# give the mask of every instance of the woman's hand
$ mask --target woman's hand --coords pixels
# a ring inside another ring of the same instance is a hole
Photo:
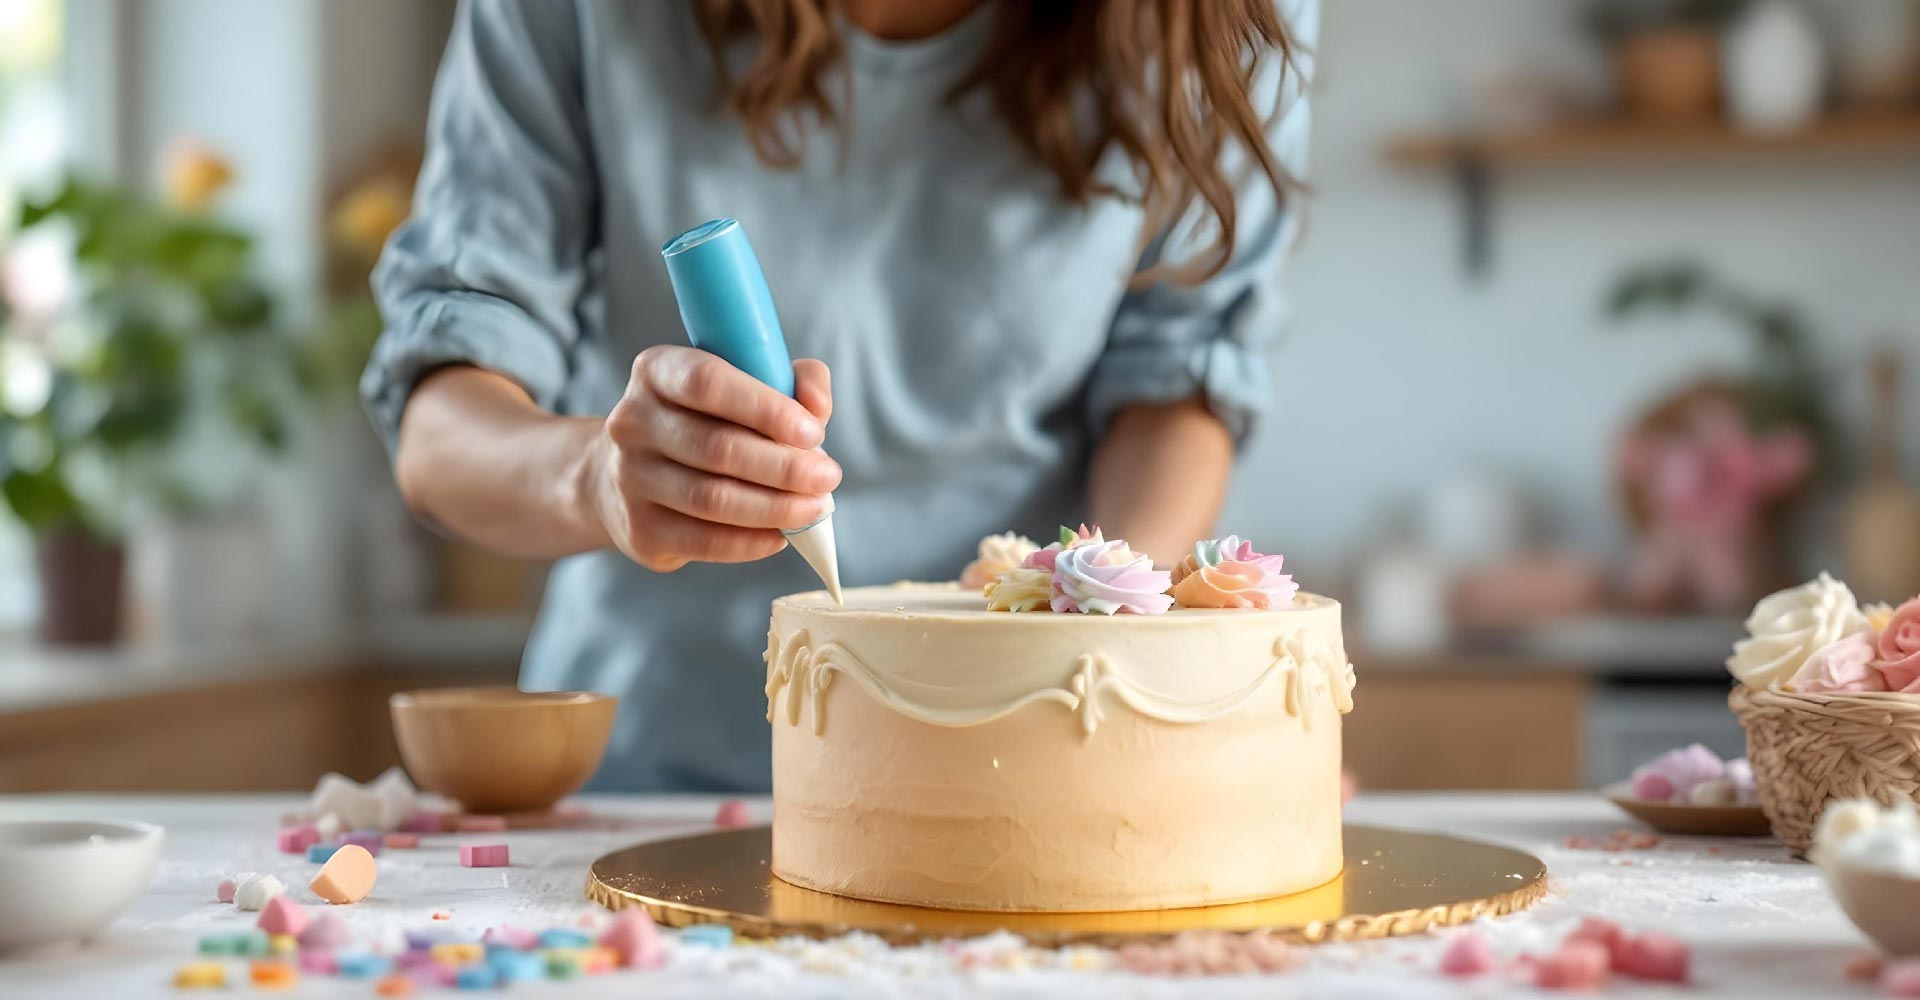
[[[580,496],[612,545],[647,569],[668,573],[692,561],[745,562],[775,554],[787,544],[778,531],[812,524],[827,512],[830,492],[840,483],[841,469],[819,449],[832,408],[829,371],[822,362],[806,359],[795,361],[795,398],[790,399],[710,353],[687,347],[658,345],[636,356],[626,393],[606,419],[583,464]]]

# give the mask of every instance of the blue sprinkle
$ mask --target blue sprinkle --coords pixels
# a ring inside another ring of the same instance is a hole
[[[489,953],[487,963],[498,975],[502,982],[537,981],[546,975],[546,963],[542,956],[532,953],[509,950],[500,950]]]
[[[547,949],[584,948],[593,945],[593,939],[588,935],[580,931],[563,928],[556,928],[542,932],[539,936],[540,947]]]
[[[323,863],[329,860],[339,848],[339,844],[314,844],[309,847],[307,853],[307,861],[315,863]]]
[[[391,962],[384,957],[366,953],[354,953],[336,957],[336,971],[342,977],[361,979],[374,978],[385,974],[391,969]]]
[[[705,924],[687,927],[680,932],[680,937],[683,943],[700,945],[717,948],[725,948],[732,944],[734,936],[733,929],[725,925],[715,924]]]
[[[474,990],[494,989],[498,984],[500,976],[496,968],[483,964],[469,964],[460,968],[456,974],[455,984],[459,989]]]

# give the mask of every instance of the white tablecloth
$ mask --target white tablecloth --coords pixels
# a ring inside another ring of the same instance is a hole
[[[1549,949],[1586,914],[1679,936],[1694,945],[1695,985],[1687,991],[1615,980],[1607,996],[1871,996],[1872,988],[1845,982],[1840,966],[1866,943],[1837,910],[1816,870],[1767,842],[1672,838],[1649,850],[1613,853],[1565,848],[1568,835],[1604,837],[1626,823],[1605,801],[1590,795],[1365,794],[1348,809],[1351,821],[1448,832],[1516,846],[1547,861],[1551,894],[1527,912],[1479,925],[1503,958]],[[1105,953],[1062,955],[1027,951],[1008,939],[894,950],[867,940],[720,949],[679,946],[665,969],[514,987],[519,995],[580,997],[804,997],[1005,995],[1055,998],[1132,996],[1385,997],[1534,995],[1519,974],[1455,983],[1432,971],[1450,931],[1420,937],[1309,948],[1299,969],[1270,977],[1168,979],[1065,968],[1099,966]],[[300,899],[313,866],[274,851],[279,816],[303,804],[293,796],[0,796],[0,818],[134,818],[160,823],[169,831],[162,862],[149,891],[96,943],[62,953],[0,960],[0,997],[115,998],[170,994],[170,977],[205,933],[250,928],[252,916],[213,901],[214,886],[224,872],[278,872]],[[461,869],[452,844],[501,836],[441,837],[428,849],[386,852],[376,896],[351,908],[335,908],[365,939],[434,927],[474,932],[503,922],[541,930],[595,913],[581,892],[590,861],[619,845],[707,828],[718,799],[590,796],[582,801],[594,814],[623,821],[618,829],[510,832],[511,868]],[[371,996],[371,983],[307,976],[295,996]]]

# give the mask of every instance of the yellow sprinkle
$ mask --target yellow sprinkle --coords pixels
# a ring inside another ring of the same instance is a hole
[[[223,988],[226,984],[226,970],[224,965],[216,962],[199,962],[181,966],[176,972],[173,981],[174,987],[182,989]]]
[[[455,966],[484,960],[486,956],[485,947],[480,943],[445,943],[432,946],[430,952],[435,961]]]
[[[269,936],[268,943],[268,949],[271,954],[278,955],[292,954],[298,950],[298,941],[295,936],[288,934],[278,934]]]

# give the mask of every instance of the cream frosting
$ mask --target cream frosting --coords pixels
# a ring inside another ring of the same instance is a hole
[[[961,585],[973,589],[985,588],[1006,571],[1019,567],[1039,547],[1031,540],[1012,531],[1001,534],[985,536],[979,543],[976,558],[963,569],[960,578]]]
[[[1052,576],[1053,595],[1051,605],[1055,612],[1110,615],[1121,614],[1161,614],[1171,608],[1174,599],[1166,593],[1171,586],[1170,574],[1154,568],[1149,557],[1134,552],[1124,541],[1116,539],[1070,546],[1057,554]]]
[[[1222,538],[1197,541],[1192,550],[1172,571],[1173,582],[1177,585],[1189,574],[1202,568],[1218,566],[1226,562],[1251,563],[1291,584],[1291,578],[1282,573],[1283,557],[1278,555],[1265,555],[1255,551],[1250,540],[1244,540],[1235,535],[1227,535]]]
[[[1051,611],[1052,572],[1036,568],[1014,567],[1006,570],[985,585],[984,593],[989,611],[1020,612]]]
[[[1173,584],[1170,594],[1178,606],[1189,608],[1229,608],[1266,609],[1288,603],[1298,588],[1291,585],[1291,578],[1277,577],[1256,564],[1236,561],[1226,561],[1215,565],[1198,567]]]
[[[1754,688],[1782,688],[1817,650],[1869,626],[1850,589],[1823,571],[1816,580],[1762,598],[1744,624],[1750,636],[1735,644],[1733,655],[1727,661],[1728,670],[1743,683]]]
[[[1025,568],[1043,569],[1049,573],[1053,572],[1059,553],[1067,549],[1089,544],[1101,543],[1105,541],[1100,528],[1096,525],[1090,529],[1083,522],[1076,531],[1061,526],[1059,540],[1029,554],[1020,565]]]
[[[1888,808],[1869,798],[1856,798],[1829,802],[1815,828],[1813,856],[1823,864],[1834,864],[1920,879],[1920,816],[1912,802],[1900,802]]]
[[[1887,683],[1874,665],[1876,653],[1870,630],[1862,629],[1816,650],[1786,684],[1786,689],[1806,693],[1839,693],[1887,691]]]

